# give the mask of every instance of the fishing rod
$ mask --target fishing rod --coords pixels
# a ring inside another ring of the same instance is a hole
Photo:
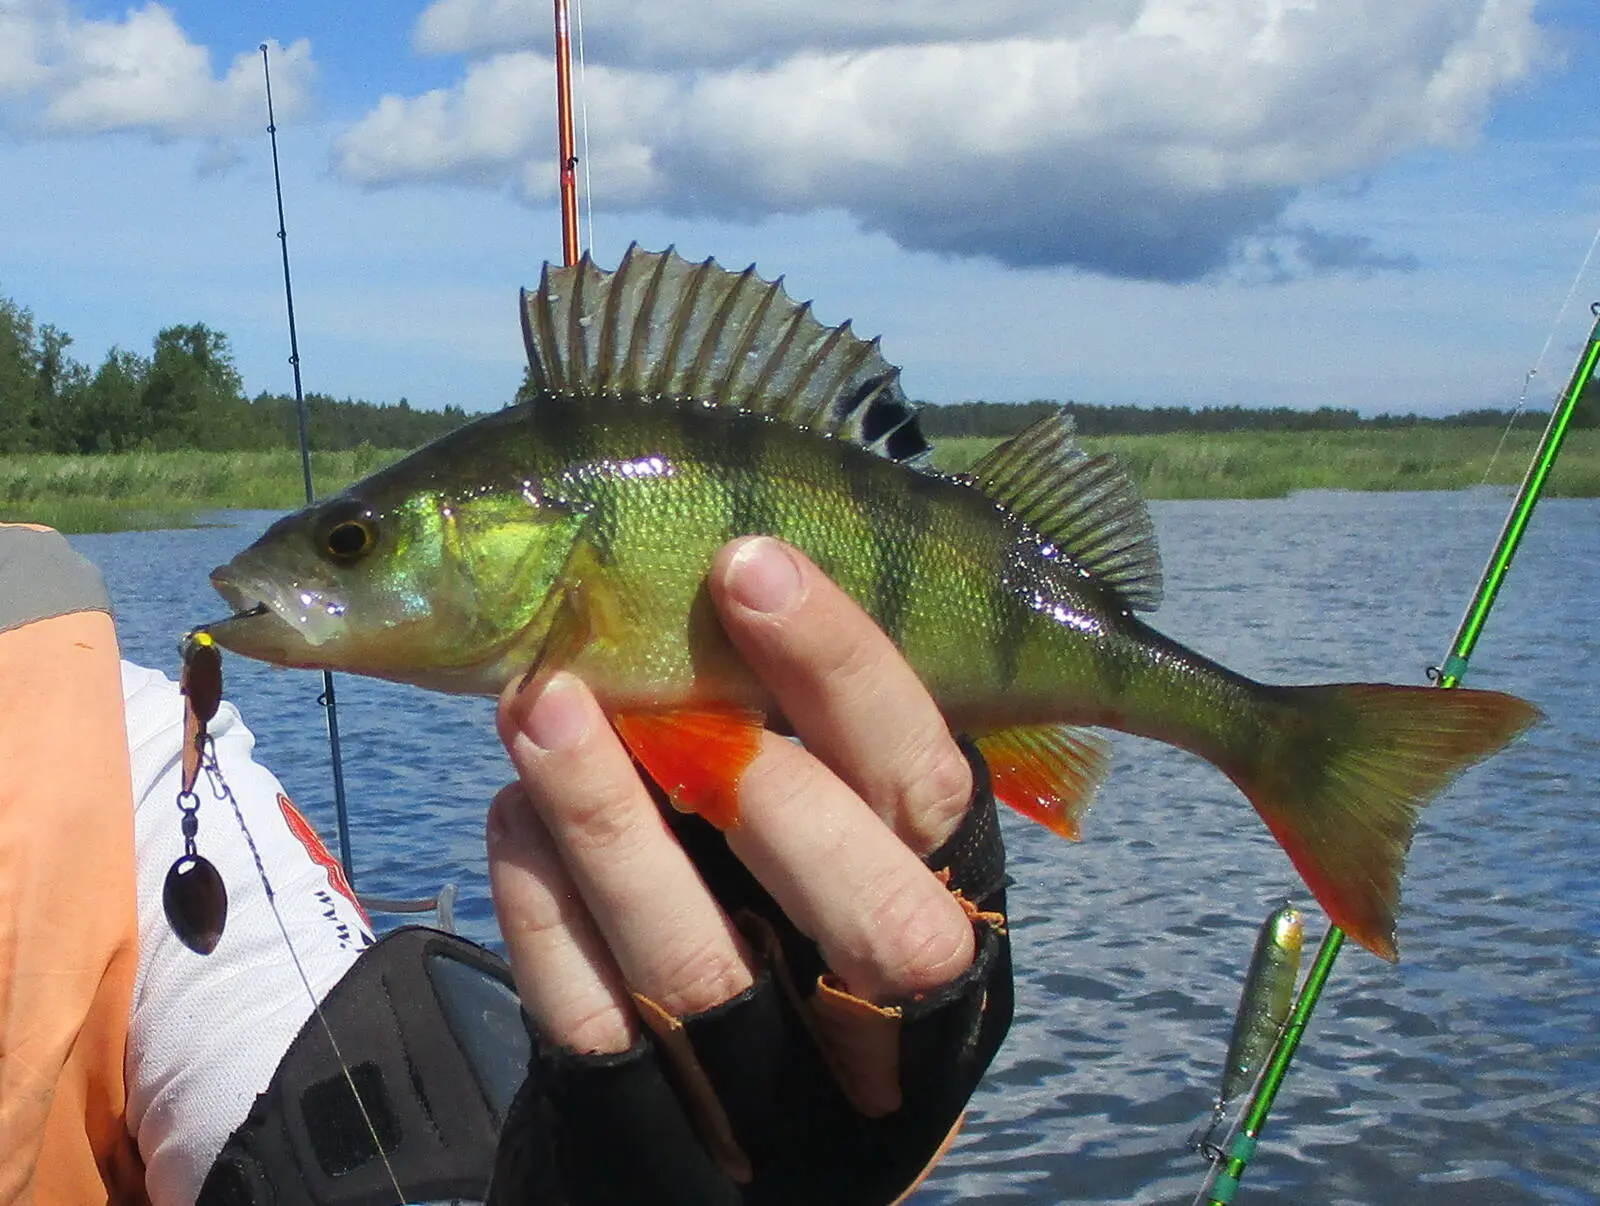
[[[568,0],[554,0],[555,58],[560,196],[563,256],[564,264],[570,266],[576,264],[580,256],[576,187],[576,170],[578,161],[575,148],[572,95],[571,62],[571,45],[569,31]]]
[[[307,407],[303,391],[292,292],[290,268],[267,44],[262,42],[259,48],[262,57],[269,122],[267,129],[270,137],[278,220],[277,236],[280,243],[291,353],[289,361],[292,368],[305,499],[308,504],[315,499],[310,454]],[[355,883],[334,681],[331,671],[323,670],[323,694],[318,698],[325,708],[333,776],[340,858],[345,877],[354,890]]]
[[[1535,508],[1555,464],[1575,412],[1600,362],[1600,301],[1589,307],[1596,319],[1568,383],[1556,405],[1443,663],[1429,670],[1429,676],[1440,689],[1459,685]],[[1225,1206],[1230,1203],[1254,1151],[1276,1096],[1346,937],[1340,928],[1332,925],[1321,945],[1286,1026],[1238,1128],[1224,1153],[1224,1161],[1214,1166],[1206,1206]]]

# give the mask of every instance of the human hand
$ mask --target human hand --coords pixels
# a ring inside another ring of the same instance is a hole
[[[938,1157],[1011,1020],[1011,970],[1003,923],[1003,851],[982,760],[968,761],[920,682],[874,622],[802,555],[772,539],[736,540],[717,555],[708,586],[728,635],[771,692],[805,747],[768,732],[739,783],[739,824],[720,834],[697,818],[665,816],[587,688],[568,672],[502,695],[497,724],[519,776],[492,804],[488,827],[492,890],[514,974],[537,1038],[528,1080],[504,1127],[490,1202],[536,1200],[579,1206],[837,1202],[838,1206],[877,1206],[899,1199]],[[931,855],[948,874],[948,884],[923,862]]]
[[[916,996],[956,978],[973,960],[973,930],[965,910],[920,861],[955,830],[972,796],[972,771],[924,687],[873,621],[802,554],[769,538],[746,538],[721,550],[709,579],[712,598],[730,638],[774,694],[805,748],[770,733],[739,785],[741,824],[725,834],[729,845],[854,994],[873,1001]],[[639,1037],[635,992],[677,1017],[703,1012],[751,987],[756,969],[745,941],[698,874],[588,690],[571,674],[560,672],[520,693],[511,687],[500,700],[498,727],[520,778],[496,797],[489,821],[490,866],[496,907],[525,1008],[553,1042],[580,1051],[625,1052]]]

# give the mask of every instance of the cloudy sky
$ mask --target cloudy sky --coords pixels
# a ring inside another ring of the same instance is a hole
[[[589,0],[582,10],[587,245],[610,267],[630,240],[782,275],[823,319],[881,335],[914,398],[1317,406],[1432,413],[1513,403],[1555,328],[1529,401],[1547,407],[1587,329],[1600,268],[1590,271],[1558,328],[1556,317],[1600,220],[1600,5],[1584,0],[921,0],[867,6],[856,0]],[[310,0],[176,0],[137,7],[86,0],[0,0],[0,291],[72,335],[77,358],[96,364],[114,344],[145,351],[160,326],[201,320],[230,334],[249,391],[290,389],[259,43],[269,44],[306,387],[381,401],[488,408],[505,401],[521,376],[516,290],[559,254],[549,0],[397,0],[380,6]]]

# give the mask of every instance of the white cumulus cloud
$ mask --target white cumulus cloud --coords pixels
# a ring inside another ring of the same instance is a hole
[[[1359,239],[1284,227],[1281,215],[1300,189],[1367,174],[1421,147],[1470,143],[1498,94],[1537,65],[1542,47],[1531,0],[1004,0],[979,7],[942,0],[892,5],[781,0],[684,0],[674,5],[636,5],[589,19],[585,83],[594,206],[725,217],[841,208],[906,248],[988,256],[1008,264],[1069,264],[1114,275],[1179,281],[1262,261],[1309,270],[1393,264]],[[459,84],[412,98],[390,96],[343,135],[336,160],[345,177],[371,186],[445,177],[516,189],[533,201],[550,197],[555,183],[548,7],[526,0],[434,0],[413,31],[419,51],[469,56]]]
[[[539,56],[514,52],[472,66],[461,84],[451,90],[437,90],[409,99],[387,94],[360,123],[360,136],[345,139],[341,156],[343,170],[355,179],[371,182],[405,179],[476,177],[494,179],[529,153],[538,135],[553,128],[554,67]]]
[[[23,136],[89,135],[113,131],[139,131],[163,138],[189,137],[224,138],[265,123],[265,108],[259,52],[255,48],[239,53],[221,77],[214,72],[209,49],[191,41],[168,9],[156,2],[128,11],[121,19],[93,20],[80,16],[63,0],[0,0],[0,126]],[[307,108],[314,69],[309,44],[302,40],[286,48],[273,46],[274,102],[280,116],[291,116]]]
[[[1138,8],[1138,0],[994,0],[977,9],[967,0],[902,0],[893,4],[869,4],[854,0],[815,0],[802,8],[792,0],[690,0],[679,4],[641,4],[603,9],[584,30],[587,50],[604,61],[682,68],[778,59],[799,49],[828,50],[866,49],[890,43],[967,39],[978,28],[986,39],[1013,36],[1078,36],[1101,23],[1121,21]],[[550,43],[551,6],[538,0],[434,0],[417,21],[413,43],[424,54],[477,54],[526,49],[544,51]],[[582,15],[574,4],[574,32]]]

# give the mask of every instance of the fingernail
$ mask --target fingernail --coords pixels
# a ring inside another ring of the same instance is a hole
[[[724,584],[730,596],[748,609],[759,612],[772,613],[784,610],[798,597],[801,583],[800,569],[787,549],[777,541],[768,537],[756,537],[745,542],[735,553],[725,574]]]
[[[570,673],[558,672],[550,677],[541,687],[537,696],[524,710],[520,727],[523,735],[544,752],[557,752],[571,749],[581,741],[588,731],[589,713],[578,682]]]

